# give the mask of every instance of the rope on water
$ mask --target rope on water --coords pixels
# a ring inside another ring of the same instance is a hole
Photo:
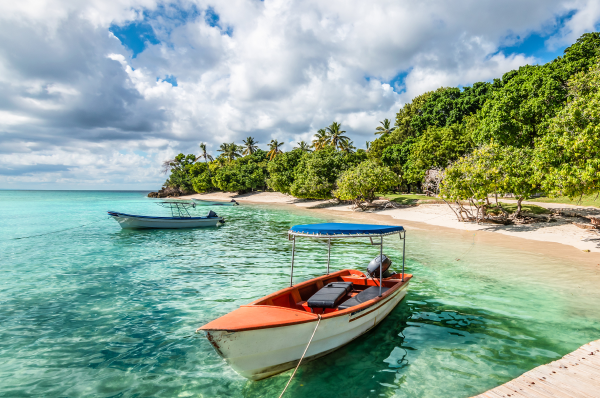
[[[102,219],[86,224],[81,225],[74,227],[61,230],[53,231],[41,234],[27,236],[11,238],[6,240],[15,240],[24,239],[42,236],[58,233],[83,227],[90,225],[95,224],[101,221],[105,220],[105,218],[102,218]]]
[[[303,359],[306,354],[309,347],[313,339],[318,327],[321,320],[321,315],[317,313],[318,317],[318,321],[311,337],[295,369],[282,392],[279,397],[280,398],[283,396],[296,373]]]

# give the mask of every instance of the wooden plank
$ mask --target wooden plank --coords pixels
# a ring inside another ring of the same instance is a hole
[[[600,398],[600,339],[587,344],[557,360],[530,370],[517,378],[472,398],[596,398]]]

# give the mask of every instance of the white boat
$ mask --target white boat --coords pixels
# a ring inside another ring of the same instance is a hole
[[[239,203],[233,199],[230,201],[214,201],[202,199],[197,199],[193,198],[191,199],[196,205],[203,206],[234,206],[239,205]]]
[[[370,237],[372,244],[380,245],[380,254],[370,263],[366,274],[357,270],[350,269],[329,273],[329,255],[326,274],[295,285],[290,281],[290,286],[241,307],[197,329],[205,332],[208,339],[218,354],[240,375],[253,380],[259,380],[296,367],[300,361],[304,362],[321,357],[352,341],[372,329],[386,317],[405,296],[412,276],[404,273],[404,252],[401,274],[389,274],[390,261],[383,253],[383,235],[399,234],[404,243],[405,233],[403,227],[374,225],[333,223],[295,226],[288,233],[293,240],[292,257],[292,275],[296,236],[306,236],[328,240],[329,246],[332,239],[355,237]],[[372,237],[379,237],[381,241],[374,244]]]
[[[188,213],[188,208],[195,207],[195,204],[180,202],[162,202],[157,204],[171,209],[172,217],[143,216],[127,214],[108,210],[108,214],[124,229],[175,229],[205,227],[214,227],[225,220],[211,210],[206,217],[193,217]]]

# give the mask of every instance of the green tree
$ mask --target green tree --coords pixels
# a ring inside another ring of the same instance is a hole
[[[340,148],[341,150],[342,143],[350,140],[349,137],[345,136],[346,131],[341,130],[341,124],[334,121],[331,125],[326,128],[328,135],[329,140],[329,144],[334,148]]]
[[[458,202],[467,200],[474,204],[478,211],[477,219],[485,218],[489,195],[498,195],[513,194],[517,200],[517,210],[513,215],[518,218],[521,213],[521,207],[522,201],[528,198],[539,190],[533,164],[533,150],[529,148],[521,148],[503,145],[496,143],[491,143],[477,149],[471,154],[460,159],[445,170],[445,175],[441,185],[440,194],[443,198]],[[460,212],[467,212],[462,206]]]
[[[335,150],[332,146],[327,146],[322,149],[314,152],[305,154],[300,160],[294,174],[294,181],[290,188],[290,192],[294,197],[313,199],[327,199],[332,197],[332,192],[335,187],[335,181],[342,172],[366,159],[365,151],[346,154]]]
[[[267,182],[267,185],[272,189],[279,192],[287,194],[291,194],[291,187],[295,179],[295,170],[304,154],[307,153],[298,148],[275,157],[273,160],[268,163],[267,168],[269,175]]]
[[[328,132],[324,129],[319,129],[315,135],[314,137],[315,137],[312,141],[312,146],[313,146],[315,150],[319,150],[323,148],[327,145],[329,140],[329,136]]]
[[[283,142],[279,142],[276,140],[272,139],[270,143],[269,144],[269,153],[268,151],[269,160],[273,160],[277,155],[283,153],[279,148],[284,144]]]
[[[211,163],[214,159],[211,155],[207,153],[207,147],[206,143],[202,143],[198,145],[200,146],[201,153],[196,160],[197,161],[202,158],[203,158],[205,163],[208,165],[209,160]],[[210,170],[207,165],[208,175],[210,179]]]
[[[193,190],[198,193],[208,192],[214,189],[214,185],[212,183],[212,179],[211,172],[209,164],[206,162],[204,163],[195,163],[190,169],[190,174]]]
[[[587,73],[577,73],[569,82],[569,103],[549,122],[549,133],[541,138],[535,148],[535,164],[538,171],[538,178],[542,183],[544,191],[554,196],[563,195],[574,198],[582,195],[600,193],[600,65],[596,65]]]
[[[458,88],[441,88],[432,93],[428,97],[421,107],[420,111],[413,115],[410,121],[410,125],[417,135],[424,133],[429,127],[444,127],[456,124],[462,123],[464,117],[468,116],[477,112],[482,106],[488,98],[493,86],[492,84],[479,82],[470,87]]]
[[[186,155],[180,152],[174,159],[163,162],[163,168],[166,172],[170,171],[170,175],[163,185],[166,187],[177,188],[184,192],[192,192],[193,188],[190,172],[190,169],[196,161],[196,156],[192,154]],[[168,168],[164,167],[167,163]]]
[[[510,72],[503,76],[503,87],[493,92],[489,101],[485,103],[480,114],[480,128],[475,137],[478,143],[485,143],[492,140],[507,145],[532,147],[535,139],[545,133],[547,126],[547,122],[562,106],[566,99],[565,81],[557,71],[554,64],[532,66],[527,65],[520,68],[516,73]]]
[[[240,146],[239,146],[234,143],[222,143],[218,152],[221,152],[222,156],[229,162],[230,162],[240,157],[241,157],[240,153]]]
[[[244,193],[254,189],[263,188],[266,184],[266,179],[267,155],[265,151],[258,149],[251,155],[233,161],[218,169],[213,177],[212,182],[216,187],[223,191],[230,192]]]
[[[243,147],[244,149],[242,154],[244,155],[244,156],[253,154],[258,148],[257,143],[258,145],[258,141],[256,141],[253,137],[249,136],[246,140],[243,140]]]
[[[356,149],[356,147],[354,146],[352,141],[348,140],[343,140],[339,142],[338,146],[341,152],[349,153],[353,153]]]
[[[335,197],[341,200],[351,200],[358,205],[363,201],[372,202],[376,197],[376,192],[384,192],[393,186],[398,185],[398,178],[392,171],[372,160],[367,160],[342,173],[337,181],[337,188],[334,192]]]
[[[410,153],[412,146],[417,140],[417,139],[413,137],[409,137],[401,144],[394,144],[389,146],[384,149],[381,156],[381,160],[383,164],[399,175],[404,174],[404,166],[407,164]]]
[[[310,145],[304,141],[299,141],[301,142],[298,142],[296,147],[293,148],[294,150],[297,149],[303,152],[311,152]]]
[[[456,124],[448,127],[429,127],[424,134],[417,138],[415,142],[411,144],[409,154],[404,167],[405,177],[409,183],[420,183],[425,175],[426,171],[433,168],[445,168],[453,161],[473,150],[473,142],[464,125],[460,124]]]
[[[528,65],[507,73],[502,77],[502,88],[494,90],[489,99],[482,108],[480,116],[481,121],[480,128],[475,137],[476,141],[483,144],[492,140],[508,145],[533,147],[537,138],[547,134],[549,122],[565,106],[567,98],[567,81],[574,74],[586,70],[593,65],[600,49],[600,33],[596,32],[582,35],[575,43],[564,51],[564,55],[544,65],[532,66]]]
[[[369,152],[369,157],[373,159],[380,159],[384,150],[390,145],[401,144],[410,137],[416,137],[417,134],[411,125],[411,121],[414,116],[422,113],[422,107],[433,92],[427,92],[416,97],[410,102],[406,104],[400,109],[396,115],[395,129],[391,133],[386,136],[380,137],[373,141],[368,148]]]
[[[380,121],[381,126],[376,127],[375,135],[380,135],[381,137],[385,137],[390,134],[393,130],[394,129],[391,125],[391,121],[387,118],[382,121]]]

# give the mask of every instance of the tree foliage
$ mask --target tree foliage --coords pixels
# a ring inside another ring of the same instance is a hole
[[[445,174],[440,189],[440,196],[448,200],[459,203],[466,200],[471,202],[478,210],[477,219],[486,217],[486,207],[489,195],[498,195],[513,194],[518,202],[518,209],[514,216],[518,217],[521,210],[521,202],[539,190],[533,164],[533,150],[529,148],[522,148],[491,143],[475,150],[470,154],[460,159],[445,170]],[[461,213],[464,209],[461,205]]]
[[[337,179],[342,172],[366,159],[366,153],[360,152],[345,154],[335,150],[332,146],[327,146],[320,150],[306,154],[301,158],[296,168],[294,181],[290,187],[290,191],[293,196],[301,198],[320,199],[327,199],[332,197],[332,192],[335,188],[335,183]]]
[[[573,199],[578,196],[600,192],[600,66],[598,64],[587,73],[582,72],[575,75],[569,83],[569,92],[570,102],[549,122],[549,133],[542,137],[537,144],[535,153],[536,157],[535,162],[539,172],[539,178],[545,191],[555,196],[564,195]]]
[[[409,182],[419,182],[423,180],[426,171],[433,168],[445,168],[452,162],[467,153],[473,149],[473,142],[464,124],[455,124],[448,127],[429,127],[426,132],[416,139],[409,149],[408,156],[404,165],[405,179]]]
[[[196,161],[196,156],[192,154],[185,155],[182,152],[173,159],[168,161],[170,170],[170,175],[163,185],[166,187],[174,188],[178,188],[185,192],[190,192],[193,190],[192,177],[190,173],[191,168]]]
[[[269,144],[269,153],[268,151],[267,155],[269,158],[269,160],[273,160],[278,154],[282,153],[282,152],[280,148],[284,143],[278,141],[274,139],[273,138]]]
[[[210,169],[210,165],[206,162],[198,162],[191,167],[190,172],[193,189],[195,192],[200,193],[208,192],[214,189],[214,186],[212,182],[212,174]]]
[[[423,134],[430,126],[440,127],[444,127],[462,123],[464,118],[477,112],[484,104],[493,88],[493,84],[480,82],[471,87],[457,88],[447,88],[439,89],[431,94],[423,104],[419,112],[417,112],[411,120],[410,124],[414,132],[418,135]]]
[[[363,201],[372,202],[376,197],[375,193],[388,191],[391,187],[398,184],[398,178],[392,171],[372,160],[367,160],[349,169],[341,174],[337,181],[337,188],[334,192],[335,197],[342,200],[351,200],[357,203]]]
[[[385,137],[389,135],[393,130],[394,129],[392,125],[390,120],[386,118],[382,121],[380,121],[381,126],[377,126],[376,128],[375,135],[380,135],[381,137]]]
[[[212,183],[219,189],[226,192],[231,192],[244,193],[257,188],[264,188],[266,184],[266,164],[267,156],[266,152],[259,149],[251,155],[243,157],[220,168],[216,171],[215,175],[212,179]]]
[[[299,148],[285,153],[281,154],[268,163],[267,169],[269,174],[267,185],[272,189],[287,194],[291,194],[291,187],[295,180],[296,168],[305,152]]]

